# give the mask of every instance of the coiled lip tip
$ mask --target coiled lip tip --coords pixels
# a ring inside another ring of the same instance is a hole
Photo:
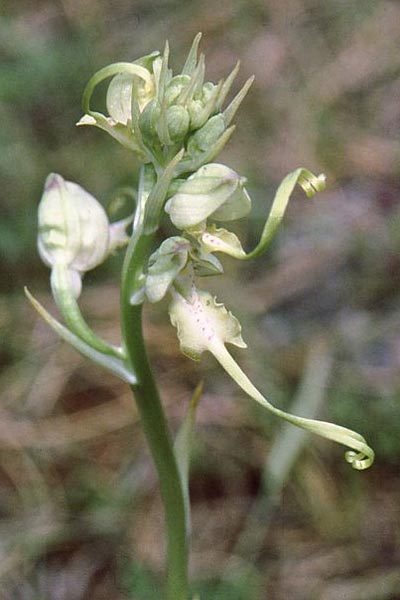
[[[358,470],[365,470],[372,466],[374,460],[375,454],[371,448],[368,454],[362,453],[358,453],[354,451],[350,451],[346,452],[345,456],[345,460],[351,465],[353,469]]]

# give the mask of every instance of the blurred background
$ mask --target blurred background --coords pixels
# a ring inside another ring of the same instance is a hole
[[[203,600],[398,600],[400,596],[399,462],[400,323],[399,282],[400,270],[400,3],[382,0],[202,0],[113,0],[3,0],[0,18],[0,176],[1,180],[0,261],[0,597],[5,600],[153,600],[160,597],[164,550],[163,517],[156,478],[127,386],[91,365],[55,337],[29,306],[21,290],[26,284],[54,314],[47,274],[36,253],[36,210],[46,175],[53,171],[81,184],[110,208],[137,182],[138,165],[131,155],[100,130],[74,127],[81,115],[81,94],[90,75],[110,62],[133,60],[171,41],[173,68],[180,69],[195,33],[202,30],[208,80],[217,81],[241,58],[237,89],[252,73],[257,77],[236,118],[238,128],[221,159],[246,177],[253,202],[252,216],[235,227],[248,249],[256,243],[276,187],[285,174],[299,166],[327,174],[328,190],[309,201],[299,189],[295,192],[283,227],[267,256],[244,266],[227,259],[225,277],[204,282],[241,320],[249,350],[235,353],[242,366],[275,404],[303,415],[329,419],[363,433],[378,455],[374,467],[360,474],[343,462],[343,448],[287,427],[252,404],[209,357],[196,364],[181,356],[164,305],[147,310],[146,334],[172,428],[176,428],[195,386],[204,378],[204,395],[199,409],[191,483],[193,518],[192,582]],[[81,305],[93,326],[111,340],[118,341],[118,279],[121,257],[116,257],[87,277]]]

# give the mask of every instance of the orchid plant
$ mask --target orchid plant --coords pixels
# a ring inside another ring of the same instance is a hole
[[[295,425],[348,447],[345,457],[354,469],[363,470],[372,464],[375,454],[361,435],[338,425],[293,415],[273,406],[252,383],[227,348],[227,343],[245,349],[238,319],[197,282],[207,275],[222,275],[221,253],[242,261],[261,256],[267,249],[280,225],[293,189],[298,184],[309,198],[325,188],[325,176],[315,176],[305,168],[298,168],[285,177],[277,191],[258,244],[252,251],[246,252],[237,236],[220,224],[245,217],[251,209],[251,200],[245,186],[246,179],[227,166],[215,161],[234,131],[232,121],[252,82],[251,77],[225,107],[226,100],[239,70],[239,62],[227,77],[216,84],[206,81],[204,55],[198,56],[199,33],[194,41],[181,72],[175,76],[168,65],[169,49],[167,43],[162,54],[154,52],[131,63],[116,63],[101,69],[89,81],[83,95],[84,114],[77,125],[99,127],[136,156],[141,164],[137,198],[131,217],[111,224],[102,205],[82,187],[55,174],[48,175],[39,208],[38,248],[41,257],[49,268],[52,294],[64,322],[57,321],[26,289],[26,294],[36,310],[59,335],[85,356],[122,379],[131,386],[159,477],[167,524],[167,599],[188,600],[187,564],[189,541],[189,457],[195,410],[199,394],[195,394],[174,443],[170,433],[144,345],[142,330],[142,307],[145,302],[156,303],[169,295],[169,316],[178,336],[182,352],[196,361],[206,351],[210,352],[241,389],[250,397],[275,415]],[[82,315],[78,304],[84,274],[104,262],[109,254],[126,246],[121,279],[121,346],[114,346],[95,333]],[[99,83],[110,78],[106,98],[107,115],[91,109],[92,93]],[[164,218],[168,218],[178,232],[154,248]]]

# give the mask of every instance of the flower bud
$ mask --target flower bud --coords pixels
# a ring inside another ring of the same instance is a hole
[[[173,105],[180,95],[183,90],[187,88],[190,83],[191,78],[187,75],[182,75],[184,74],[173,77],[170,82],[169,82],[165,92],[165,99],[168,106]]]
[[[140,130],[144,139],[148,141],[152,142],[157,139],[157,123],[160,116],[160,109],[156,100],[153,100],[147,105],[141,114],[139,118],[139,124]]]
[[[59,175],[51,173],[46,180],[44,192],[38,210],[39,231],[38,236],[38,247],[41,258],[51,268],[57,265],[62,265],[79,272],[84,272],[92,269],[104,261],[109,249],[109,225],[107,216],[104,209],[98,201],[80,186],[74,183],[66,181]]]
[[[202,86],[201,99],[202,103],[205,104],[209,100],[217,86],[211,82],[207,82]]]
[[[177,105],[173,105],[167,109],[167,122],[168,132],[172,141],[180,141],[184,139],[189,129],[189,115],[187,110],[182,106]]]
[[[195,130],[202,126],[203,124],[202,120],[203,104],[200,100],[192,100],[188,106],[188,110],[190,118],[190,129]]]
[[[212,117],[197,131],[194,134],[190,139],[188,143],[188,153],[193,156],[200,154],[211,147],[225,131],[225,121],[222,114],[219,114]]]

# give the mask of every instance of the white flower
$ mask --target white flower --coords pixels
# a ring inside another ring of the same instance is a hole
[[[38,249],[43,262],[53,270],[60,268],[68,273],[69,284],[76,298],[80,295],[82,274],[94,268],[103,262],[113,249],[127,240],[125,228],[128,224],[127,220],[110,225],[105,211],[101,204],[90,194],[77,184],[64,180],[60,175],[50,174],[46,181],[43,195],[39,205],[38,214]]]

